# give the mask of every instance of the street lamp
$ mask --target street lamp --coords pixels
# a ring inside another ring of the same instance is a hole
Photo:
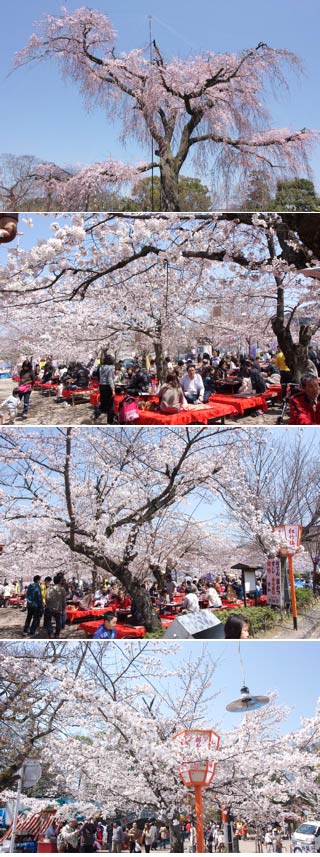
[[[302,529],[302,525],[281,525],[274,528],[274,529],[285,542],[285,546],[280,548],[279,552],[281,556],[286,557],[288,561],[289,578],[293,621],[293,626],[296,631],[297,629],[297,607],[295,587],[293,561],[293,556],[299,549],[301,541]]]
[[[256,710],[266,705],[269,701],[269,697],[262,695],[252,695],[246,685],[243,685],[240,690],[241,696],[239,699],[233,701],[226,706],[226,710],[233,712],[237,712],[244,713],[250,711]]]
[[[216,771],[216,762],[212,760],[196,761],[191,761],[182,763],[179,768],[179,773],[183,784],[189,788],[193,788],[195,793],[196,837],[197,835],[197,853],[204,853],[204,826],[203,817],[202,788],[210,786]],[[201,750],[201,755],[205,753],[209,755],[209,751],[213,749],[218,750],[220,743],[220,736],[212,730],[183,730],[174,737],[178,739],[189,749],[193,751],[197,749]]]

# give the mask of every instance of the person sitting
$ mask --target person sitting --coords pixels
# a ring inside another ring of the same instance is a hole
[[[212,586],[209,581],[206,585],[206,597],[208,601],[208,607],[211,608],[217,609],[222,607],[222,602],[220,597],[216,589]]]
[[[49,361],[46,362],[43,370],[42,383],[48,383],[52,381],[53,371],[54,373],[54,368],[52,363],[50,359]]]
[[[177,363],[176,373],[179,378],[182,378],[185,373],[185,362],[183,359],[179,359]]]
[[[225,380],[227,376],[228,372],[228,364],[226,358],[222,358],[216,368],[215,375],[216,380]]]
[[[280,386],[281,382],[280,373],[272,363],[270,363],[267,368],[267,376],[265,380],[266,387],[272,386],[275,385]]]
[[[204,380],[207,374],[211,364],[210,362],[211,360],[210,356],[208,353],[204,353],[202,359],[202,361],[200,367],[200,373],[202,377],[203,381]]]
[[[188,612],[199,612],[200,610],[199,600],[197,587],[192,583],[188,588],[187,586],[185,597],[182,603],[182,610]]]
[[[203,400],[206,404],[209,400],[211,395],[215,392],[216,388],[215,383],[215,367],[210,366],[204,378],[204,395]]]
[[[253,390],[255,391],[256,395],[260,395],[262,393],[266,391],[266,385],[263,377],[261,371],[259,362],[257,360],[253,363],[251,363],[250,373],[250,377]]]
[[[201,375],[196,372],[194,364],[190,364],[188,368],[187,372],[182,378],[180,383],[186,399],[188,403],[192,404],[203,401],[204,393],[204,386],[203,381]]]
[[[77,386],[80,388],[87,388],[89,379],[89,372],[88,368],[81,365],[82,364],[77,364],[76,381]]]
[[[213,352],[211,359],[211,365],[215,368],[217,368],[219,364],[220,360],[220,353],[219,349],[214,349]]]
[[[126,392],[131,395],[136,396],[144,392],[149,392],[150,386],[150,376],[147,371],[147,370],[138,366],[131,380],[126,386]]]
[[[117,595],[113,600],[113,606],[116,611],[127,610],[131,607],[132,601],[131,597],[124,592],[124,590],[120,589]]]
[[[176,374],[173,372],[167,374],[165,383],[161,386],[158,394],[159,398],[159,409],[161,413],[168,414],[173,414],[178,413],[185,402],[184,394]]]
[[[21,406],[21,403],[18,388],[15,388],[9,396],[0,404],[0,408],[5,407],[7,408],[9,420],[9,424],[13,424],[18,413],[19,406]],[[3,422],[3,414],[0,409],[0,426]]]
[[[301,379],[301,390],[293,394],[289,398],[290,414],[289,425],[320,425],[320,410],[319,387],[318,379],[311,375],[304,375]]]
[[[115,613],[110,611],[104,615],[104,621],[102,625],[96,630],[93,636],[93,639],[116,639],[117,635],[116,628],[116,623],[117,621]]]

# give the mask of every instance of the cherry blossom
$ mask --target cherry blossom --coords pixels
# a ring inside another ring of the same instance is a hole
[[[133,134],[145,148],[152,137],[155,145],[155,166],[160,168],[162,209],[179,210],[178,187],[179,174],[189,155],[193,155],[199,169],[217,169],[226,182],[231,170],[235,173],[244,173],[263,164],[265,170],[279,169],[285,173],[299,174],[306,169],[308,153],[318,135],[308,130],[273,129],[264,93],[269,83],[280,89],[286,88],[286,67],[299,68],[298,58],[288,50],[274,49],[263,43],[253,48],[230,54],[208,52],[182,60],[178,57],[167,60],[154,42],[152,59],[139,49],[117,53],[115,45],[115,34],[108,16],[83,6],[71,13],[64,7],[58,16],[49,15],[36,24],[36,31],[16,57],[16,67],[53,58],[67,78],[71,78],[79,87],[88,108],[96,104],[100,105],[111,122],[116,114],[122,119],[122,139]],[[123,167],[115,167],[119,180],[123,180]],[[101,165],[96,166],[96,182],[101,179]],[[70,191],[72,201],[75,185],[71,178]],[[95,168],[92,164],[92,178],[94,183]],[[111,174],[116,165],[110,165]],[[65,192],[68,196],[68,181]]]

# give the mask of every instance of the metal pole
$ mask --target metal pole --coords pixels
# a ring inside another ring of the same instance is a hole
[[[12,831],[10,841],[10,847],[9,851],[11,853],[15,851],[15,839],[17,820],[19,805],[22,785],[23,771],[23,766],[21,770],[21,775],[19,775],[17,789],[16,799],[13,818],[12,827]]]
[[[288,564],[290,587],[291,599],[293,622],[293,626],[296,631],[298,626],[297,621],[297,606],[294,579],[293,562],[293,558],[292,554],[288,554]]]
[[[194,785],[195,795],[195,802],[196,824],[197,851],[197,853],[204,853],[204,831],[203,816],[202,793],[202,785]]]
[[[242,581],[243,593],[244,603],[244,607],[247,607],[246,589],[245,572],[242,568]]]

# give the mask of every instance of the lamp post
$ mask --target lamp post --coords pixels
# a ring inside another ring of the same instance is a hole
[[[210,785],[216,772],[216,762],[212,760],[198,761],[193,761],[185,762],[179,767],[179,774],[184,785],[194,789],[195,797],[196,830],[197,846],[197,853],[204,853],[204,831],[202,789]],[[201,750],[201,756],[204,751],[208,752],[213,749],[218,750],[220,743],[220,736],[212,730],[183,730],[174,737],[181,740],[187,748],[194,751],[197,749]]]
[[[293,622],[294,629],[297,630],[297,607],[294,577],[293,556],[299,549],[301,541],[302,529],[302,525],[282,525],[274,528],[275,531],[283,538],[286,543],[284,547],[280,547],[279,551],[280,555],[287,558],[288,562],[289,578],[291,599]]]

